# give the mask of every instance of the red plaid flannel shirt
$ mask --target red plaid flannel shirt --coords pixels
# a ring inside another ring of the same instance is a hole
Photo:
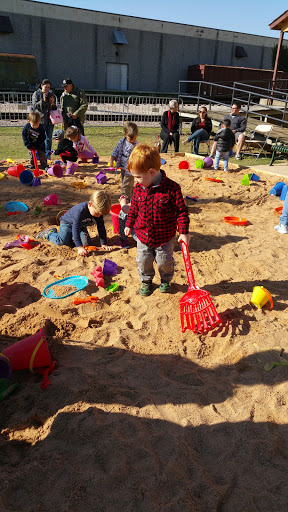
[[[178,226],[179,234],[188,234],[189,222],[188,210],[183,199],[180,185],[170,179],[166,176],[165,172],[161,170],[163,177],[159,185],[155,186],[152,185],[145,189],[139,183],[135,186],[126,225],[130,229],[134,226],[135,231],[140,241],[144,244],[151,247],[158,247],[164,244],[174,237]]]

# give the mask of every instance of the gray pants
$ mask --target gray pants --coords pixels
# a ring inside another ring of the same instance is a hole
[[[154,265],[153,267],[154,260],[156,261],[161,279],[168,281],[172,280],[174,272],[174,263],[173,252],[176,240],[174,236],[172,239],[163,245],[158,247],[149,247],[141,242],[138,238],[137,243],[137,256],[136,261],[138,265],[138,271],[141,281],[152,281],[155,275]]]
[[[37,152],[40,160],[40,164],[44,170],[47,165],[47,157],[45,151],[44,151],[41,149],[37,149]],[[31,164],[34,168],[34,165],[33,155],[32,151],[29,151],[30,162],[30,166]]]
[[[127,196],[130,201],[132,196],[134,185],[134,177],[131,175],[125,175],[125,169],[121,169],[122,192],[122,194]]]

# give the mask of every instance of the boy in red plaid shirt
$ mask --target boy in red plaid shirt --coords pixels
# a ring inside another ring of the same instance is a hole
[[[167,293],[172,289],[170,283],[174,273],[174,263],[173,252],[176,240],[176,234],[177,226],[180,234],[178,241],[182,240],[189,244],[189,220],[188,211],[184,201],[180,186],[168,178],[163,170],[160,170],[161,161],[158,149],[144,144],[135,147],[130,156],[127,167],[134,178],[136,183],[132,197],[131,206],[126,223],[125,234],[129,236],[133,227],[137,236],[137,257],[138,271],[142,283],[139,293],[144,296],[152,295],[152,281],[155,274],[152,262],[156,261],[161,279],[160,292]]]

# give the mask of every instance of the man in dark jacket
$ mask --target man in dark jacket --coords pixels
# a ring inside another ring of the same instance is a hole
[[[247,119],[240,114],[241,104],[238,102],[234,102],[231,108],[231,112],[229,115],[225,116],[224,120],[230,120],[231,124],[231,129],[235,136],[235,140],[237,144],[236,153],[235,158],[241,161],[242,157],[240,153],[243,145],[245,141],[246,120]],[[211,153],[211,156],[214,156],[216,151],[216,145],[214,142]],[[221,125],[220,122],[219,129]]]
[[[161,123],[161,130],[160,137],[162,141],[161,152],[163,153],[167,153],[168,145],[174,143],[175,152],[179,152],[179,123],[178,102],[175,100],[171,100],[169,103],[169,110],[164,112],[162,116]]]
[[[70,78],[68,78],[63,80],[63,85],[64,91],[61,96],[61,111],[63,118],[65,131],[69,126],[75,125],[79,129],[82,135],[84,135],[84,128],[83,126],[85,113],[88,107],[87,99],[84,91],[75,86],[75,85]]]
[[[214,169],[217,170],[219,166],[219,161],[222,157],[224,164],[224,171],[228,171],[229,153],[235,143],[235,136],[231,128],[231,123],[230,119],[224,119],[221,126],[222,129],[215,134],[214,140],[216,143],[216,152],[214,165]]]

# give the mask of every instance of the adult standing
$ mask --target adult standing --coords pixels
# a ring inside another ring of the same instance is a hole
[[[63,84],[64,91],[61,96],[61,110],[63,118],[64,126],[65,131],[69,126],[75,125],[79,129],[82,135],[84,135],[84,128],[83,126],[85,113],[88,107],[88,104],[85,92],[76,86],[70,78],[68,78],[63,80]]]
[[[240,115],[241,103],[237,102],[232,103],[231,112],[229,115],[225,116],[223,120],[230,120],[231,124],[230,128],[235,135],[235,140],[237,145],[235,158],[238,160],[242,160],[241,151],[242,147],[245,142],[245,134],[246,126],[247,122],[244,116]],[[216,152],[216,142],[214,142],[210,156],[214,156]],[[221,129],[222,121],[219,126],[219,129]]]
[[[169,110],[164,112],[162,116],[161,123],[161,130],[160,137],[162,141],[161,152],[163,153],[167,153],[168,145],[174,143],[175,152],[179,152],[179,121],[178,104],[177,100],[171,100],[169,103]]]
[[[185,144],[189,142],[194,141],[194,154],[198,155],[199,151],[199,146],[201,141],[208,141],[212,130],[212,122],[208,115],[206,106],[202,106],[199,111],[199,116],[194,119],[192,123],[191,130],[191,136],[183,142]]]
[[[51,85],[49,79],[43,79],[39,85],[38,90],[33,93],[32,99],[32,103],[33,109],[39,111],[41,115],[41,124],[43,125],[45,133],[45,152],[48,160],[50,158],[52,143],[53,127],[54,127],[50,119],[50,111],[57,109],[56,101],[57,101],[55,94],[51,91]]]

